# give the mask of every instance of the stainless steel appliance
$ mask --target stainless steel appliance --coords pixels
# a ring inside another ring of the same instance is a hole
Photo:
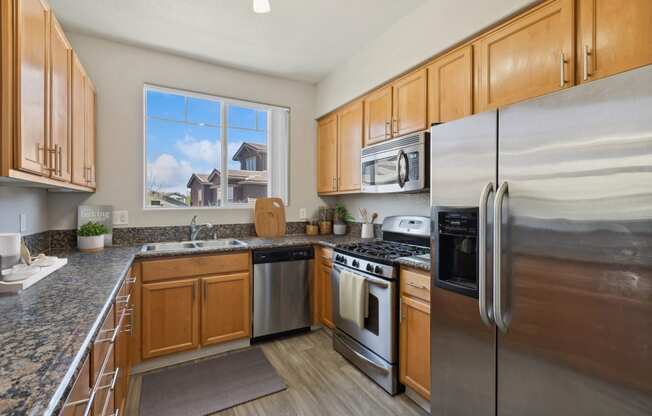
[[[370,193],[417,192],[427,190],[429,183],[428,167],[429,163],[429,132],[426,131],[407,135],[374,145],[363,148],[361,154],[362,193]]]
[[[434,415],[561,415],[652,415],[652,67],[646,67],[495,111],[432,127],[432,206],[431,373],[431,408]]]
[[[297,330],[309,329],[311,322],[310,293],[311,260],[314,256],[313,247],[292,247],[254,250],[252,254],[253,262],[253,334],[254,340],[264,337]]]
[[[335,349],[391,394],[396,394],[400,388],[398,380],[398,325],[399,291],[398,268],[396,262],[398,258],[425,254],[429,252],[430,221],[427,217],[413,216],[395,216],[385,218],[382,228],[384,240],[339,246],[334,251],[334,262],[331,276],[333,299],[333,315],[336,328],[334,332],[333,341]],[[365,277],[368,289],[368,316],[365,320],[363,329],[354,323],[342,318],[339,313],[339,285],[340,275],[344,269]]]

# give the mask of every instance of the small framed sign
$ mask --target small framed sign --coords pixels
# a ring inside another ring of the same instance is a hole
[[[112,218],[113,207],[106,205],[101,206],[85,205],[80,205],[78,208],[78,228],[89,222],[93,222],[102,224],[107,228],[108,232],[105,236],[105,246],[112,246],[112,227],[113,223]]]

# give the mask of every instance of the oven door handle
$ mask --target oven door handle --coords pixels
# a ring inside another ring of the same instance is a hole
[[[353,273],[365,278],[368,283],[371,284],[384,288],[388,288],[389,287],[389,283],[383,280],[371,277],[361,272],[355,271],[350,271]],[[338,265],[334,265],[332,270],[337,270],[338,274],[340,274],[344,269]]]
[[[352,353],[358,358],[363,361],[367,364],[384,373],[389,373],[391,369],[384,367],[377,363],[373,361],[351,348],[345,339],[335,332],[335,337],[343,344],[347,346],[348,350]]]

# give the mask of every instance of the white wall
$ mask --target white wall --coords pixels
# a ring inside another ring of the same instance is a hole
[[[48,204],[47,191],[43,189],[27,188],[23,188],[11,186],[0,186],[0,233],[7,232],[20,232],[19,221],[19,214],[25,214],[26,218],[27,228],[23,235],[28,235],[41,232],[48,230],[47,208]]]
[[[326,113],[434,56],[507,16],[537,0],[428,0],[427,2],[399,20],[387,29],[383,34],[338,67],[318,84],[317,94],[316,117]]]
[[[129,226],[186,225],[194,214],[200,214],[200,220],[216,223],[241,223],[253,221],[251,209],[233,209],[146,211],[142,210],[143,190],[142,89],[144,83],[148,83],[290,107],[291,111],[290,142],[290,193],[286,216],[288,221],[299,220],[299,208],[308,208],[308,212],[314,211],[321,202],[316,193],[316,126],[314,121],[316,88],[312,85],[225,68],[146,49],[129,46],[80,34],[68,33],[69,38],[97,89],[97,192],[92,195],[51,195],[49,201],[49,224],[52,229],[67,229],[76,227],[77,204],[106,204],[129,211]]]
[[[424,193],[410,194],[373,194],[345,195],[337,197],[337,201],[343,204],[356,219],[357,222],[361,220],[359,212],[359,208],[366,208],[370,216],[373,212],[377,212],[379,216],[375,223],[382,223],[383,218],[387,216],[398,215],[417,215],[430,216],[429,197],[429,192]]]

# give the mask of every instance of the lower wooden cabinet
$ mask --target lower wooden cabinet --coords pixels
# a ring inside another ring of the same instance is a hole
[[[60,416],[82,416],[87,405],[87,401],[90,397],[91,393],[90,370],[90,355],[87,355],[83,363],[71,390],[64,404],[59,413]]]
[[[331,274],[332,268],[332,250],[328,249],[320,248],[315,259],[316,275],[316,281],[318,301],[318,319],[320,323],[329,328],[333,329],[335,326],[333,322],[332,299]]]
[[[207,345],[219,343],[242,338],[247,338],[251,336],[251,324],[250,283],[249,272],[201,278],[202,292],[201,321],[201,345]]]
[[[430,399],[430,320],[429,285],[429,273],[408,269],[401,269],[400,325],[399,330],[400,336],[399,349],[400,353],[399,360],[399,377],[401,382],[415,391],[426,399]]]
[[[146,284],[142,284],[142,352],[143,358],[150,358],[163,355],[195,348],[199,345],[199,312],[198,283],[197,279],[185,279]]]

